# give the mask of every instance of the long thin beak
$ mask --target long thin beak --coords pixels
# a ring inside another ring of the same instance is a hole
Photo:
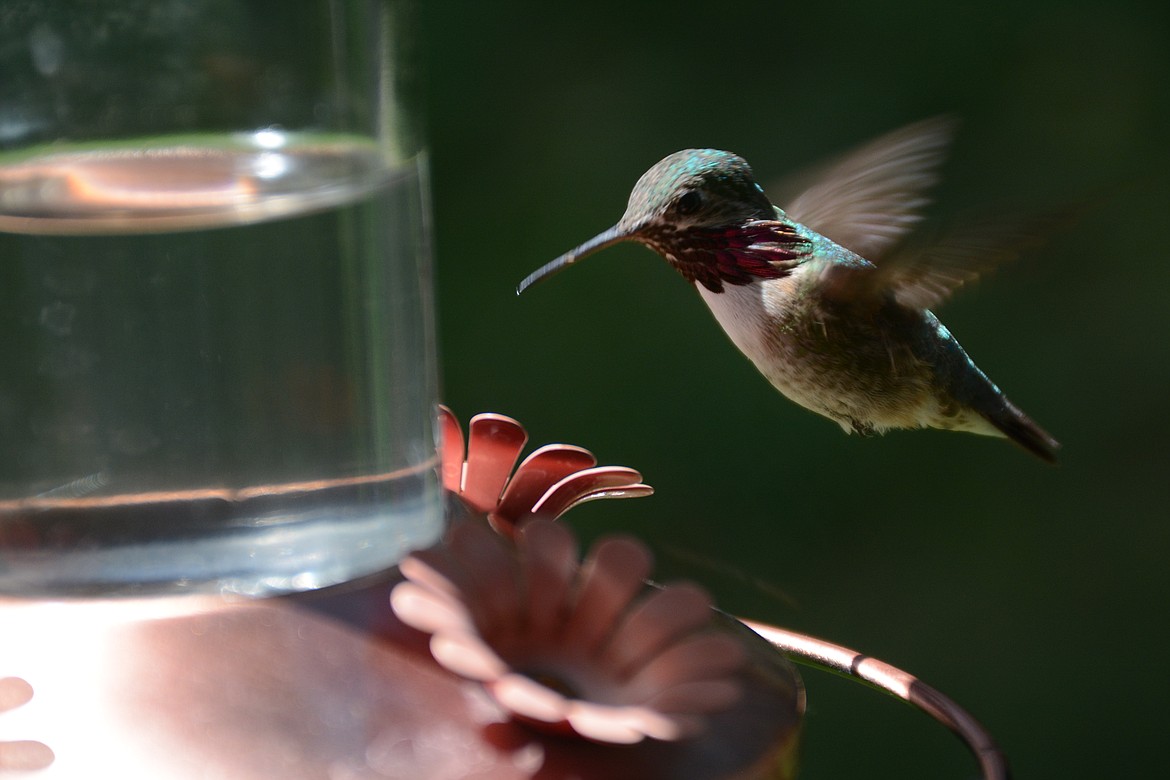
[[[560,256],[533,272],[520,282],[516,289],[517,295],[523,293],[528,287],[562,269],[573,264],[582,258],[617,243],[630,238],[632,234],[630,230],[614,226],[568,252]]]

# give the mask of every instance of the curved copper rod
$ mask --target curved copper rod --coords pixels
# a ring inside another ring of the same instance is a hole
[[[1010,780],[1011,775],[1005,756],[992,737],[980,723],[950,698],[908,673],[872,657],[821,639],[756,621],[736,618],[795,661],[823,668],[857,678],[918,708],[954,732],[966,745],[978,762],[985,780]]]

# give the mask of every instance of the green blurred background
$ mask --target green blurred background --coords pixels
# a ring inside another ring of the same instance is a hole
[[[422,4],[435,211],[438,300],[445,399],[463,419],[481,410],[507,413],[526,423],[535,445],[560,440],[589,447],[606,463],[633,465],[659,490],[650,500],[592,503],[569,516],[583,535],[627,529],[655,547],[661,576],[696,578],[729,610],[830,638],[908,669],[959,700],[998,737],[1020,778],[1145,777],[1165,763],[1170,537],[1166,403],[1170,400],[1167,130],[1170,126],[1170,23],[1161,2],[803,3],[751,0],[657,3],[428,0]],[[692,288],[654,254],[634,245],[616,247],[517,298],[513,286],[529,271],[618,220],[635,178],[666,153],[694,145],[737,151],[766,183],[898,126],[945,111],[965,120],[932,214],[944,217],[983,207],[1043,208],[1108,193],[1082,222],[947,304],[939,314],[986,372],[1064,445],[1060,467],[1050,468],[1003,441],[930,431],[861,440],[783,399],[730,344]],[[858,685],[809,670],[803,778],[961,778],[976,774],[959,743],[923,715]]]

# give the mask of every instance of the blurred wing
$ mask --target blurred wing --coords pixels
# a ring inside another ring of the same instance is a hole
[[[937,241],[921,247],[910,247],[896,251],[877,269],[872,282],[876,288],[891,290],[899,303],[910,308],[924,309],[938,306],[964,285],[1010,260],[1014,260],[1024,249],[1038,244],[1043,236],[1051,232],[1058,220],[1054,217],[988,219],[967,223],[945,234]]]
[[[928,243],[918,242],[903,245],[892,251],[876,268],[860,269],[836,266],[827,269],[822,280],[827,295],[838,300],[856,301],[868,297],[876,303],[884,299],[887,292],[891,292],[898,303],[909,308],[924,309],[937,307],[959,288],[1000,265],[1018,256],[1022,250],[1039,242],[1041,237],[1052,232],[1063,219],[1056,215],[1042,217],[985,219],[965,222]]]
[[[773,188],[778,197],[771,198],[782,207],[789,218],[802,223],[866,259],[876,261],[921,219],[920,210],[930,201],[925,196],[926,190],[938,181],[937,169],[944,157],[957,123],[950,117],[935,117],[896,130],[856,149],[835,162]],[[800,192],[799,182],[813,182]]]

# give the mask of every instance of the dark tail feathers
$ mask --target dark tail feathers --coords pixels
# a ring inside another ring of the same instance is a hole
[[[1005,401],[1003,408],[997,414],[987,415],[987,419],[1007,437],[1034,455],[1051,464],[1057,463],[1057,452],[1062,445],[1016,407]]]

